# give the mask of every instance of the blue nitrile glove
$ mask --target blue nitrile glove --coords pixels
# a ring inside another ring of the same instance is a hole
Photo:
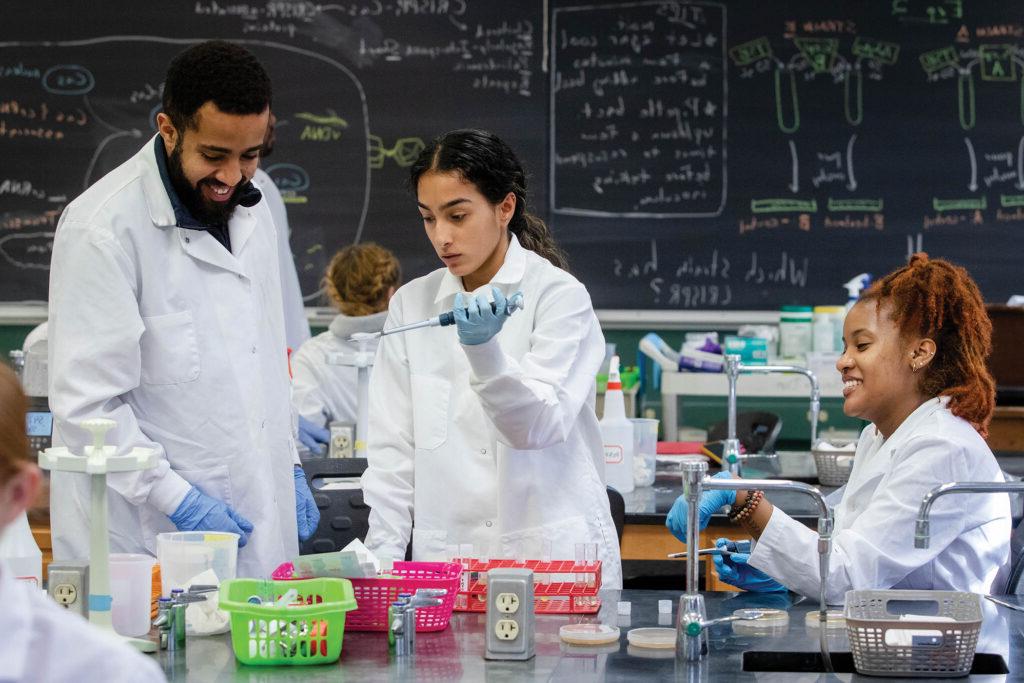
[[[459,340],[463,345],[475,345],[483,343],[495,336],[501,329],[508,316],[506,298],[498,287],[491,286],[493,298],[494,310],[484,295],[478,295],[467,300],[461,292],[456,294],[454,305],[454,315],[456,322]]]
[[[306,541],[311,537],[317,528],[320,518],[320,514],[307,481],[303,469],[297,465],[294,469],[294,481],[297,525],[299,540]]]
[[[203,493],[193,485],[170,518],[179,531],[191,531],[195,530],[231,532],[239,535],[238,547],[245,546],[249,535],[253,530],[253,524],[226,504]]]
[[[712,515],[724,506],[730,506],[734,504],[736,499],[736,490],[704,490],[698,504],[700,530],[706,528]],[[666,525],[675,537],[685,543],[687,539],[687,502],[684,496],[680,495],[674,503],[666,519]],[[731,478],[727,471],[723,471],[716,474],[713,478]]]
[[[765,573],[747,564],[749,559],[750,541],[744,541],[734,542],[724,538],[718,538],[716,542],[716,548],[744,550],[748,552],[734,552],[730,555],[716,555],[712,556],[717,575],[721,581],[742,589],[753,592],[770,592],[787,591],[787,588]]]
[[[330,433],[328,429],[317,425],[304,417],[299,416],[298,421],[298,434],[300,442],[308,448],[313,453],[319,455],[324,454],[324,447],[329,443],[330,437]]]

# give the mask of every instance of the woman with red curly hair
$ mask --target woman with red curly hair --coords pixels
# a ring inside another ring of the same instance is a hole
[[[827,586],[827,602],[840,604],[850,589],[942,589],[981,593],[1002,592],[1011,529],[1010,508],[1006,495],[940,498],[931,509],[931,547],[917,550],[913,544],[916,515],[923,496],[937,485],[955,481],[1003,481],[1003,474],[984,439],[994,406],[995,384],[984,363],[991,350],[991,325],[979,289],[964,269],[922,253],[913,255],[908,264],[875,283],[849,312],[844,323],[844,351],[836,365],[843,378],[844,414],[870,421],[859,438],[850,481],[827,500],[834,507],[835,525]],[[820,587],[816,533],[771,505],[760,492],[739,491],[730,502],[743,527],[759,540],[749,556],[714,557],[719,576],[728,583],[753,590],[791,590],[816,598]]]

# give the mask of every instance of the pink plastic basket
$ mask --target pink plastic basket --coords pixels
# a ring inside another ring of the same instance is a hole
[[[453,611],[463,569],[462,564],[433,562],[395,562],[391,574],[397,578],[351,578],[357,609],[346,614],[345,627],[347,631],[388,631],[387,615],[389,607],[397,598],[400,593],[414,593],[418,589],[447,589],[447,594],[441,598],[442,604],[436,607],[420,608],[416,610],[418,632],[442,631],[447,627]],[[291,578],[291,563],[285,563],[274,572],[274,579]]]

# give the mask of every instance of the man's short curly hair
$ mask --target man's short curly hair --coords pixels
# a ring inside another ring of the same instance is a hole
[[[212,101],[221,112],[237,115],[260,114],[271,106],[272,90],[269,76],[257,58],[245,48],[225,41],[215,40],[201,43],[189,48],[175,57],[170,64],[165,78],[162,106],[175,128],[180,131],[196,128],[196,113],[207,102]]]

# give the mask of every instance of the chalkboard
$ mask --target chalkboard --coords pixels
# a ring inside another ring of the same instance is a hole
[[[477,126],[494,130],[517,149],[530,173],[533,210],[546,219],[599,308],[666,309],[772,309],[786,303],[842,303],[841,284],[859,272],[885,273],[919,248],[968,266],[991,302],[1021,290],[1019,233],[1024,227],[1024,7],[998,0],[966,3],[960,0],[648,2],[453,0],[354,0],[339,3],[182,1],[94,3],[87,14],[56,0],[7,2],[0,58],[0,302],[45,301],[52,233],[65,203],[136,151],[153,133],[163,74],[171,57],[193,41],[216,37],[243,42],[266,64],[274,82],[279,143],[264,165],[288,202],[292,247],[306,300],[318,304],[318,279],[334,250],[355,241],[375,240],[396,251],[409,278],[438,267],[406,185],[408,165],[429,137],[454,127]]]

